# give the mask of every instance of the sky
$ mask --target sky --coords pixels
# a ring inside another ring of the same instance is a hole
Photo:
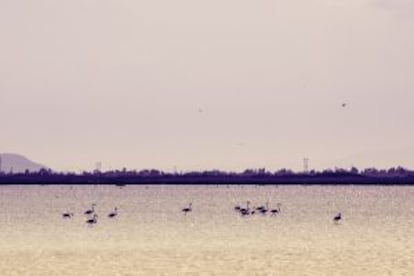
[[[1,0],[0,6],[0,152],[19,153],[56,170],[75,171],[94,169],[96,162],[102,162],[102,169],[128,168],[132,169],[155,168],[171,171],[175,168],[182,171],[212,169],[240,171],[246,168],[265,168],[272,171],[282,168],[303,169],[303,157],[309,158],[309,168],[314,169],[355,166],[384,168],[398,165],[414,168],[414,29],[414,0],[233,0],[158,0],[148,1],[126,0],[36,0]]]

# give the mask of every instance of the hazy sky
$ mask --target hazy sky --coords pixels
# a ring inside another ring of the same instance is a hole
[[[303,156],[310,157],[310,168],[368,166],[386,167],[400,165],[414,168],[414,0],[219,0],[155,0],[149,1],[127,0],[0,0],[0,152],[20,153],[55,169],[68,170],[93,169],[97,161],[102,161],[103,169],[124,167],[137,169],[153,167],[168,170],[212,169],[241,170],[248,167],[265,167],[271,170],[283,167],[301,169]],[[350,103],[347,108],[340,107],[343,102]]]

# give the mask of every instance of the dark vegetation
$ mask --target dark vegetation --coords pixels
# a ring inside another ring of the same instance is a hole
[[[240,184],[257,184],[261,185],[274,184],[300,184],[315,185],[319,184],[334,185],[356,184],[367,185],[409,185],[414,184],[414,171],[408,170],[400,167],[383,170],[372,168],[361,170],[354,168],[347,170],[339,168],[332,170],[301,172],[294,172],[285,168],[275,172],[271,172],[264,169],[248,169],[240,173],[215,170],[198,172],[199,171],[173,173],[165,172],[153,169],[137,171],[133,170],[125,170],[84,172],[80,174],[72,173],[54,172],[47,169],[42,169],[38,172],[12,173],[8,173],[0,172],[0,184],[94,184],[115,184],[120,186],[130,184]]]

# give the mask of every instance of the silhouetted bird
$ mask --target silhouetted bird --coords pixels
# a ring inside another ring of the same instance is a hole
[[[341,213],[338,213],[333,219],[334,222],[337,223],[342,219]]]
[[[256,208],[256,210],[257,210],[262,214],[266,214],[268,212],[269,206],[268,208],[269,202],[267,201],[265,206],[263,206],[263,205]]]
[[[347,107],[347,103],[342,103],[342,105],[340,105],[344,108]]]
[[[268,209],[261,209],[260,212],[261,214],[265,215],[268,211]]]
[[[250,210],[249,205],[250,205],[250,201],[247,201],[246,204],[246,208],[240,208],[239,212],[240,212],[241,215],[246,216],[244,215],[248,215],[250,214]]]
[[[97,219],[98,215],[96,214],[94,214],[93,218],[86,220],[86,223],[90,225],[95,224],[97,223]]]
[[[278,207],[275,209],[270,210],[271,214],[274,215],[278,213],[280,213],[280,209],[281,203],[278,203],[276,206]]]
[[[75,215],[72,213],[63,213],[62,216],[64,218],[71,218]]]
[[[92,208],[84,212],[85,215],[89,215],[95,212],[94,208],[96,205],[97,204],[92,204],[91,207]]]
[[[187,213],[192,211],[192,203],[189,203],[189,207],[181,209],[183,210],[181,211],[185,213],[183,214],[187,214]]]
[[[243,216],[249,215],[250,213],[249,209],[242,208],[241,210],[240,208],[240,214]]]
[[[118,212],[117,211],[117,207],[115,207],[113,212],[112,212],[109,214],[108,215],[109,218],[113,218],[113,217],[117,216]]]

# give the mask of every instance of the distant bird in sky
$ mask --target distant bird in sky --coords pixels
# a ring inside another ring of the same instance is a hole
[[[342,103],[341,107],[342,106],[344,108],[348,106],[348,104],[346,103]]]
[[[203,109],[202,108],[198,108],[198,112],[201,113],[203,113]]]

